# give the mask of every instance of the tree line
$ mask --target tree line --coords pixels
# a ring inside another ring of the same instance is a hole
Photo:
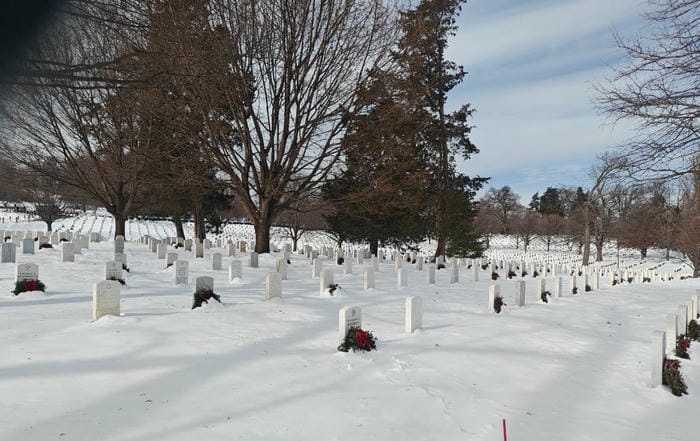
[[[182,217],[194,219],[196,237],[203,239],[207,222],[215,224],[231,209],[255,226],[256,252],[270,252],[270,228],[275,222],[288,226],[296,242],[303,228],[325,226],[345,238],[358,238],[358,220],[367,227],[366,239],[373,243],[409,242],[420,237],[435,237],[439,254],[445,254],[447,245],[464,239],[462,231],[472,231],[473,195],[485,179],[465,176],[456,170],[455,157],[467,158],[478,151],[469,140],[471,108],[465,104],[453,112],[447,111],[447,93],[465,77],[463,69],[444,58],[448,39],[455,31],[461,0],[424,0],[413,8],[401,10],[380,0],[289,0],[125,0],[117,2],[66,0],[46,30],[0,78],[3,86],[1,155],[6,187],[14,186],[19,196],[36,202],[38,207],[53,207],[72,197],[105,207],[115,219],[115,235],[124,234],[127,218],[144,212],[170,215],[183,237]],[[389,233],[383,224],[405,218],[414,220]]]

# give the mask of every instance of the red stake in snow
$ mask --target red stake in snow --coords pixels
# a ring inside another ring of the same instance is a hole
[[[504,441],[507,441],[507,435],[506,424],[506,420],[504,417],[502,421],[503,429],[503,437]]]

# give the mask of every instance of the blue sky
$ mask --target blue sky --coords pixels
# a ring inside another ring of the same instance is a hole
[[[448,57],[465,68],[468,73],[464,81],[451,92],[449,106],[454,108],[468,101],[476,110],[472,123],[475,127],[471,137],[481,152],[460,165],[460,170],[470,175],[491,176],[486,188],[510,185],[521,197],[521,202],[527,204],[535,192],[542,192],[549,186],[585,186],[597,155],[630,137],[630,125],[613,124],[596,111],[591,101],[595,94],[593,86],[612,74],[610,66],[622,62],[624,55],[615,45],[613,29],[624,37],[633,37],[646,24],[640,14],[648,8],[645,0],[470,0],[464,6],[458,21],[459,31],[451,42]]]

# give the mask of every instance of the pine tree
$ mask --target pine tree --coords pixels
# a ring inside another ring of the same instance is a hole
[[[474,111],[467,103],[454,112],[448,113],[446,109],[448,93],[464,79],[465,69],[444,58],[449,36],[453,36],[457,28],[456,18],[461,9],[462,0],[423,0],[413,9],[403,13],[400,21],[403,33],[394,56],[400,70],[400,88],[406,91],[409,110],[422,121],[418,139],[419,146],[431,174],[430,192],[432,203],[431,212],[434,222],[434,235],[437,240],[436,256],[445,254],[448,240],[462,234],[470,234],[470,230],[452,230],[449,226],[469,224],[474,215],[473,210],[454,210],[449,206],[455,192],[460,193],[471,203],[473,192],[480,188],[487,179],[464,176],[456,171],[455,156],[466,159],[479,151],[468,138],[472,128],[466,123]]]

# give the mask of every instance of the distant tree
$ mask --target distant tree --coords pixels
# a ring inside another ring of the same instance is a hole
[[[566,211],[561,195],[564,190],[559,188],[547,187],[546,191],[539,197],[538,212],[542,214],[554,214],[565,217]]]
[[[512,222],[513,228],[513,232],[519,241],[522,241],[525,253],[527,253],[529,245],[536,236],[538,232],[539,224],[539,216],[536,211],[530,209],[522,206],[515,211]]]
[[[554,238],[564,233],[565,218],[557,214],[543,214],[539,216],[538,225],[538,229],[537,227],[538,234],[542,236],[546,245],[546,251],[549,252]]]
[[[530,209],[536,212],[540,212],[540,197],[538,192],[536,192],[532,197],[529,206]]]
[[[513,214],[519,207],[519,196],[513,192],[509,186],[504,186],[499,189],[491,188],[488,190],[482,199],[482,203],[490,205],[493,209],[497,221],[500,225],[500,233],[505,234],[509,234],[511,231],[510,221]]]

